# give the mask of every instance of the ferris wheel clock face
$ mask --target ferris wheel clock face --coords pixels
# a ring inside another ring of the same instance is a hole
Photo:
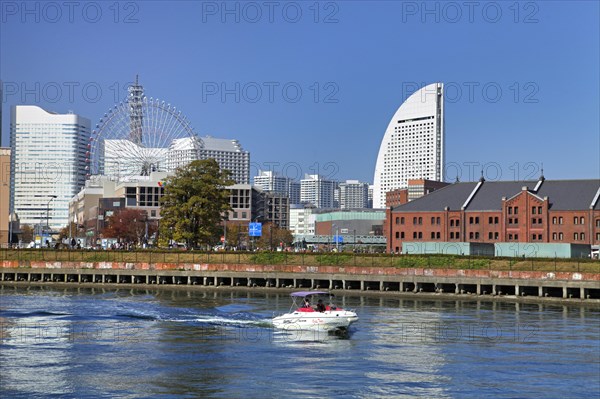
[[[158,99],[144,97],[142,86],[136,84],[130,86],[128,100],[117,104],[102,117],[92,133],[86,155],[88,179],[94,176],[106,176],[114,180],[125,180],[139,176],[147,176],[152,172],[170,172],[196,158],[199,150],[203,144],[194,132],[187,118],[176,108]]]

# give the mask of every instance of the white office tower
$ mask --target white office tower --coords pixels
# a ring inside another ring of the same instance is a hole
[[[250,162],[250,153],[244,150],[237,140],[231,139],[220,139],[209,136],[199,138],[202,144],[199,153],[199,159],[205,159],[212,158],[216,160],[221,169],[225,169],[231,171],[231,178],[238,184],[249,184]]]
[[[273,171],[265,171],[259,170],[258,175],[253,177],[253,185],[260,187],[263,191],[281,194],[286,196],[290,199],[290,204],[300,204],[300,183],[293,181],[291,178],[279,175]]]
[[[444,143],[444,114],[443,83],[434,83],[424,87],[413,94],[399,107],[388,125],[379,150],[374,176],[373,208],[385,208],[386,192],[400,188],[406,188],[409,179],[425,179],[439,181],[443,181]]]
[[[325,179],[319,175],[312,175],[306,174],[304,179],[302,179],[300,183],[301,187],[300,200],[302,204],[311,204],[318,208],[334,208],[334,193],[337,183],[334,181]]]
[[[369,184],[361,182],[357,180],[349,180],[339,183],[338,189],[339,191],[339,207],[342,209],[361,209],[369,207]]]
[[[59,114],[47,111],[37,106],[14,106],[11,110],[11,146],[12,150],[11,165],[11,211],[17,214],[22,225],[40,226],[40,230],[47,231],[46,225],[54,233],[68,224],[69,208],[69,200],[84,186],[86,174],[86,153],[90,135],[90,120],[75,114]]]

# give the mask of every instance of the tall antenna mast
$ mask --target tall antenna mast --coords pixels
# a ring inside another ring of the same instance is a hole
[[[143,88],[144,87],[138,84],[138,75],[136,74],[135,84],[129,86],[128,90],[129,94],[128,98],[130,118],[130,141],[138,145],[142,145],[142,127],[143,123],[142,104],[142,100],[144,96]]]

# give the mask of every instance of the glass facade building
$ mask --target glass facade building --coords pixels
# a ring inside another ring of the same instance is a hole
[[[16,213],[20,220],[21,225],[27,224],[38,227],[38,232],[49,230],[55,232],[68,224],[69,214],[69,201],[84,186],[86,174],[86,154],[90,138],[90,120],[75,114],[61,114],[50,112],[36,106],[14,106],[11,110],[11,193],[10,202],[11,212]]]

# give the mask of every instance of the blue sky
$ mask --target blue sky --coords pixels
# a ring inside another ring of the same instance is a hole
[[[186,114],[198,134],[237,139],[251,153],[252,169],[269,168],[292,175],[318,172],[337,179],[356,179],[371,182],[379,145],[390,118],[415,86],[439,81],[446,83],[446,175],[451,181],[458,175],[462,181],[478,179],[482,168],[488,180],[511,180],[538,177],[543,164],[546,179],[600,178],[600,122],[599,5],[598,1],[476,2],[471,8],[463,2],[338,1],[334,2],[194,2],[190,1],[78,2],[72,8],[64,2],[0,2],[0,77],[4,82],[2,145],[8,145],[10,105],[34,104],[56,112],[72,110],[91,119],[94,125],[116,101],[124,98],[126,84],[138,73],[147,95],[166,100]],[[221,88],[231,90],[223,98]]]

